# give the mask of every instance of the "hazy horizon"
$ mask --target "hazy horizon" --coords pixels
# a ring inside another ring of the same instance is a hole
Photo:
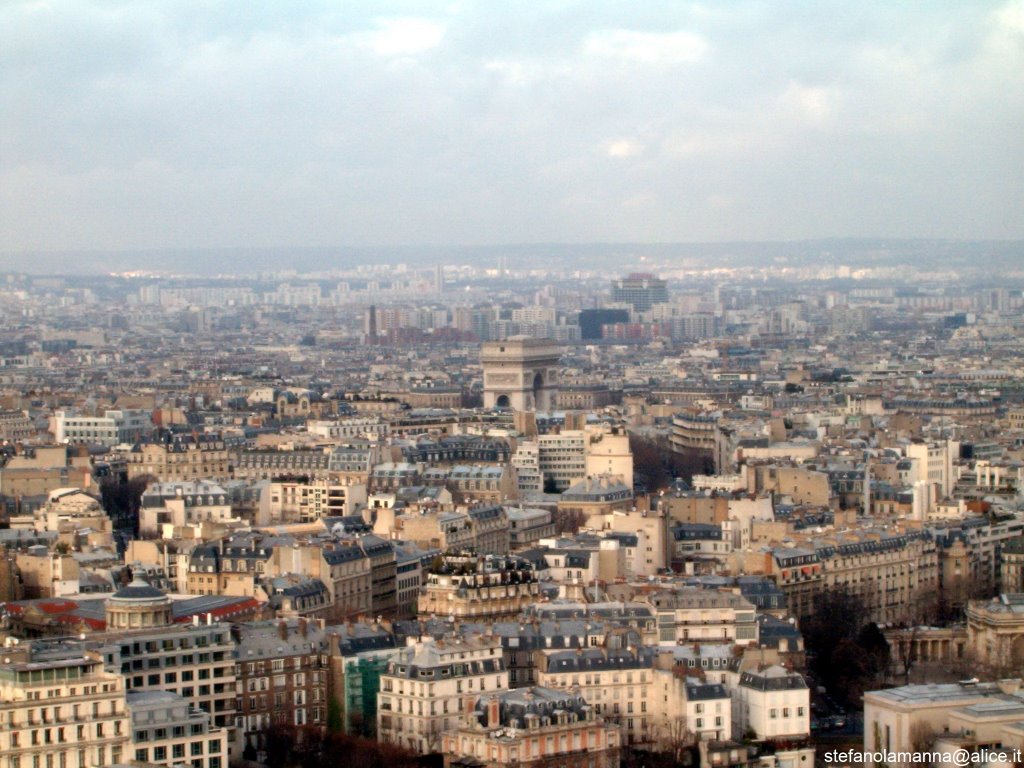
[[[418,246],[311,246],[186,248],[56,251],[21,254],[0,252],[0,271],[34,274],[100,274],[136,271],[176,274],[251,276],[257,272],[295,272],[301,274],[351,268],[364,264],[391,265],[404,264],[417,269],[470,264],[480,268],[495,267],[500,259],[511,270],[537,270],[614,269],[618,272],[682,268],[704,269],[717,267],[802,266],[824,263],[854,267],[862,266],[889,267],[909,265],[919,269],[957,270],[965,274],[1000,269],[1007,278],[1024,276],[1024,240],[980,240],[873,238],[826,238],[802,240],[668,243],[516,243],[492,245]]]

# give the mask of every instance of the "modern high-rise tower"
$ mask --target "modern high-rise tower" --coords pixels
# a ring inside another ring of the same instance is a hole
[[[635,273],[626,277],[612,281],[612,301],[616,303],[627,303],[633,306],[634,311],[641,312],[649,311],[654,304],[668,303],[667,281],[651,274],[641,273]]]

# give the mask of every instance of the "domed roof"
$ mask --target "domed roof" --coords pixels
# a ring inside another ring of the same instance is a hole
[[[161,599],[165,600],[170,599],[163,592],[147,583],[140,575],[135,575],[132,582],[128,585],[121,588],[111,596],[111,600],[151,601]]]

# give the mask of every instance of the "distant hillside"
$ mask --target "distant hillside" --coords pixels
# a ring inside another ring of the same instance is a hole
[[[299,273],[350,268],[363,264],[404,264],[424,267],[439,264],[471,264],[483,267],[496,267],[502,258],[509,269],[546,269],[562,271],[605,269],[620,271],[624,265],[639,263],[641,257],[650,262],[663,264],[678,261],[692,267],[737,266],[798,266],[833,263],[852,267],[909,264],[926,269],[976,271],[1021,270],[1024,266],[1024,241],[985,241],[834,239],[784,242],[685,243],[531,244],[492,246],[418,247],[256,248],[120,251],[0,253],[0,270],[41,274],[96,274],[140,270],[202,275],[230,274],[239,276],[293,269]]]

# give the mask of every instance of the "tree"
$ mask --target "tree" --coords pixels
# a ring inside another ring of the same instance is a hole
[[[139,535],[139,514],[141,507],[141,498],[148,485],[157,479],[151,475],[141,475],[125,482],[112,477],[105,478],[100,484],[101,504],[112,521],[115,528],[129,533],[133,538]]]
[[[275,724],[264,730],[264,746],[267,764],[273,766],[290,766],[294,763],[297,737],[295,726]]]
[[[909,629],[899,631],[892,646],[892,651],[898,666],[899,673],[903,676],[905,685],[910,683],[910,673],[917,660],[917,640],[920,629],[917,625]]]
[[[660,750],[671,754],[675,763],[679,764],[683,761],[683,757],[697,742],[696,734],[688,726],[686,715],[680,715],[672,719],[668,724],[664,740],[659,744]]]
[[[924,721],[916,721],[911,725],[909,733],[909,751],[913,753],[930,753],[933,748],[936,736],[936,732]],[[910,763],[917,768],[924,768],[933,765],[933,761],[929,760],[918,760]]]
[[[866,652],[866,660],[869,666],[869,670],[875,679],[871,682],[875,685],[881,685],[890,667],[891,661],[891,653],[888,642],[881,630],[875,622],[870,622],[862,627],[858,634],[856,642]]]
[[[822,590],[813,600],[811,614],[802,618],[800,624],[812,671],[821,683],[838,695],[843,696],[851,706],[859,706],[861,694],[870,686],[877,685],[889,666],[889,652],[885,639],[876,625],[864,621],[867,611],[860,598],[841,587]]]
[[[556,532],[557,534],[568,533],[575,534],[585,523],[587,518],[583,511],[579,509],[566,509],[556,509],[552,517]]]

